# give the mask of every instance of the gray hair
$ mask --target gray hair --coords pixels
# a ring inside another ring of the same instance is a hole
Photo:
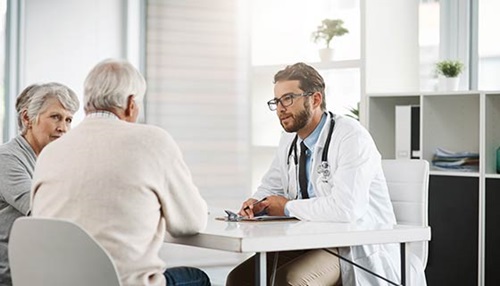
[[[146,89],[146,83],[144,78],[139,71],[126,60],[116,59],[107,59],[97,64],[89,73],[84,83],[84,109],[86,113],[98,110],[121,109],[126,108],[127,100],[130,95],[133,95],[138,104],[142,102]]]
[[[23,121],[23,114],[25,110],[30,122],[36,123],[41,112],[45,110],[47,100],[53,98],[57,99],[65,109],[74,114],[79,108],[79,101],[75,92],[68,87],[62,84],[54,82],[41,84],[33,84],[27,87],[21,92],[16,101],[16,110],[18,114],[18,124],[21,134],[26,134],[27,128]]]

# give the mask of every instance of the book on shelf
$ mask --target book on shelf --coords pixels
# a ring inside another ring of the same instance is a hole
[[[432,160],[432,164],[435,169],[441,170],[462,171],[471,172],[475,172],[479,171],[479,153],[466,151],[460,152],[455,152],[447,150],[443,148],[437,148],[435,152]]]
[[[395,159],[418,159],[421,157],[420,152],[420,107],[416,105],[397,105],[395,108]]]

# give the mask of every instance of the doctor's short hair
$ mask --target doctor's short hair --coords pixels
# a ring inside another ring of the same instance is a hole
[[[323,77],[312,67],[304,63],[300,62],[292,65],[289,65],[284,69],[277,72],[274,77],[274,84],[280,81],[297,80],[299,81],[299,88],[305,92],[319,92],[322,94],[322,98],[321,109],[326,112],[325,85]]]
[[[24,114],[26,114],[30,122],[37,123],[39,116],[45,109],[47,100],[54,98],[58,100],[63,107],[66,110],[73,114],[78,110],[80,105],[76,93],[68,87],[62,84],[54,82],[39,84],[33,84],[25,88],[19,95],[16,100],[16,111],[18,115],[18,127],[21,134],[24,135],[27,131],[27,126],[24,124],[23,119]]]
[[[84,83],[84,109],[86,113],[98,110],[123,109],[126,108],[127,100],[130,95],[133,95],[136,102],[141,104],[146,90],[146,83],[144,78],[138,70],[127,61],[122,59],[107,59],[98,63],[89,73]]]

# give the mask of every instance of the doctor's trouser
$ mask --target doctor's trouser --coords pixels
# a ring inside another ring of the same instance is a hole
[[[279,252],[278,257],[276,276],[274,285],[278,286],[287,285],[312,285],[325,286],[330,285],[334,286],[341,285],[340,268],[339,259],[335,256],[323,249],[315,249],[313,250],[306,250]],[[247,285],[251,286],[255,285],[255,256],[253,256],[240,264],[229,273],[226,282],[226,286],[243,286]],[[275,252],[269,252],[267,255],[267,271],[269,286],[275,256]],[[331,251],[338,253],[337,249],[328,249]]]

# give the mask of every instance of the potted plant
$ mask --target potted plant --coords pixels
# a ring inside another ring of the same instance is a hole
[[[458,90],[459,82],[459,77],[458,77],[463,70],[464,66],[462,62],[458,60],[444,60],[436,63],[435,68],[436,66],[436,71],[438,75],[439,86],[439,90],[446,91],[453,91]]]
[[[348,112],[349,110],[349,113],[345,115],[349,117],[350,117],[359,121],[359,107],[360,103],[358,102],[356,106],[357,107],[349,107]]]
[[[340,19],[324,19],[314,32],[312,34],[312,38],[315,43],[322,42],[326,44],[325,48],[319,50],[320,57],[322,61],[328,61],[332,60],[333,56],[333,49],[330,48],[330,44],[335,36],[341,36],[349,32],[347,29],[343,27],[344,22]]]

